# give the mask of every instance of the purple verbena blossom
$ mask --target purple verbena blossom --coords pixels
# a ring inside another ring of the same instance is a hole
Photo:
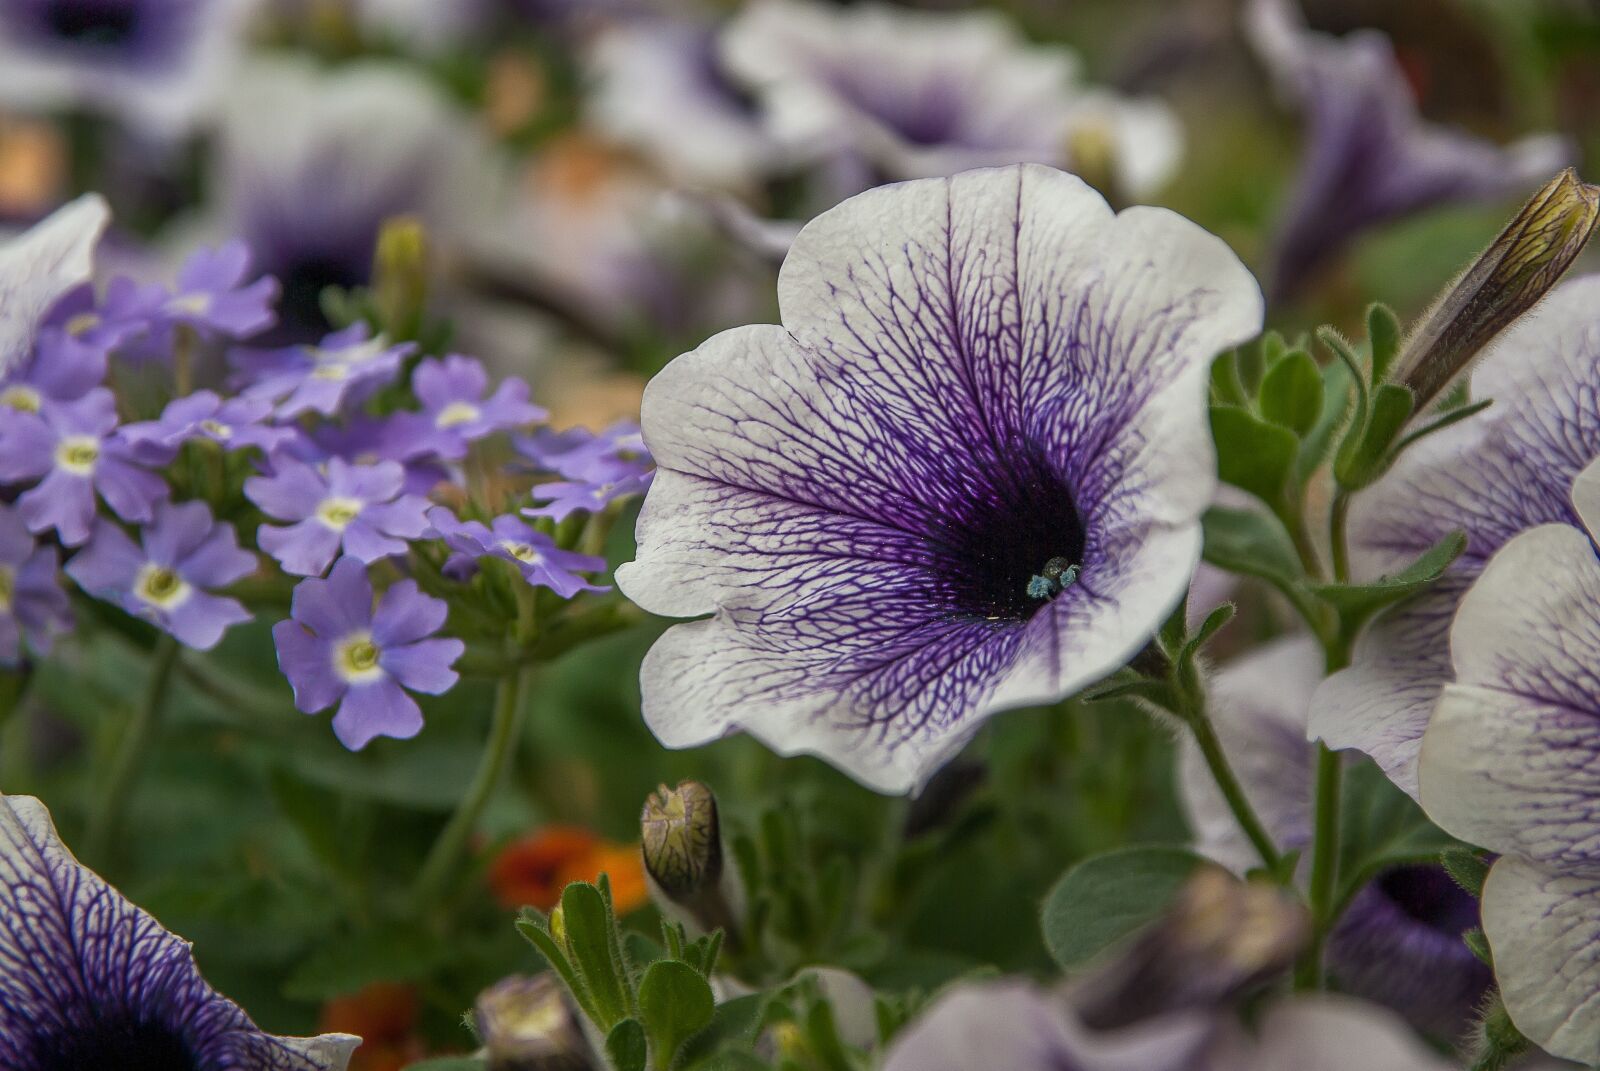
[[[161,314],[175,322],[186,324],[208,335],[231,339],[248,338],[272,326],[276,322],[273,306],[278,296],[278,284],[273,278],[264,276],[253,278],[251,252],[245,243],[235,240],[211,249],[203,249],[191,254],[179,270],[176,288],[161,306]]]
[[[352,463],[370,464],[392,460],[402,465],[405,471],[403,489],[407,494],[427,495],[441,483],[457,479],[455,474],[432,450],[432,444],[415,436],[412,420],[416,414],[395,413],[381,418],[357,413],[341,422],[318,423],[303,432],[286,449],[290,456],[313,465],[321,465],[336,457]]]
[[[272,518],[293,523],[283,527],[261,524],[257,534],[257,543],[290,573],[305,576],[320,575],[341,551],[363,563],[406,552],[405,540],[421,537],[428,528],[426,499],[403,492],[404,470],[398,463],[387,461],[369,465],[352,464],[336,457],[328,461],[324,471],[281,455],[274,461],[272,474],[250,477],[245,484],[245,495]]]
[[[595,482],[579,481],[556,481],[536,485],[531,492],[538,505],[522,511],[528,516],[547,517],[560,521],[575,512],[599,513],[612,503],[626,497],[644,492],[650,486],[654,473],[648,472]]]
[[[121,519],[141,523],[151,520],[156,503],[168,497],[170,491],[162,478],[148,469],[171,461],[172,449],[153,443],[131,444],[115,431],[117,420],[114,397],[108,389],[96,388],[77,401],[47,404],[37,413],[10,413],[0,424],[0,481],[15,484],[39,481],[16,500],[23,518],[34,533],[54,528],[66,546],[75,546],[87,539],[96,512],[96,491]]]
[[[195,439],[207,439],[229,450],[254,447],[269,455],[300,438],[300,433],[293,427],[277,426],[265,423],[274,410],[273,402],[263,398],[223,398],[208,389],[169,402],[158,420],[125,425],[120,432],[129,443],[151,442],[168,447],[176,447]]]
[[[407,436],[417,451],[452,460],[465,456],[470,443],[495,433],[534,423],[547,415],[544,410],[530,403],[528,383],[516,377],[505,378],[487,398],[488,376],[479,360],[453,354],[442,359],[428,359],[418,363],[410,384],[423,409],[404,422]]]
[[[272,628],[280,667],[292,686],[298,710],[311,714],[339,704],[333,720],[334,733],[346,747],[356,751],[378,736],[410,738],[422,728],[421,710],[405,689],[439,695],[453,687],[458,675],[449,667],[464,652],[464,643],[454,638],[430,638],[445,622],[448,608],[443,601],[420,593],[415,582],[407,579],[392,585],[373,608],[373,590],[362,563],[348,557],[338,560],[328,577],[303,580],[293,592],[291,619],[279,622]]]
[[[56,635],[70,629],[72,623],[68,599],[58,580],[58,553],[54,547],[37,544],[18,513],[9,506],[0,505],[0,666],[13,666],[21,659],[25,648],[39,654],[47,654]]]
[[[444,541],[454,553],[446,565],[447,574],[459,576],[468,574],[478,559],[489,555],[510,562],[530,585],[548,587],[563,598],[570,598],[581,591],[606,591],[608,587],[591,584],[578,574],[603,571],[605,559],[560,548],[550,536],[533,528],[515,516],[505,515],[497,517],[487,526],[477,521],[461,521],[445,507],[434,507],[428,514],[433,534]]]
[[[106,377],[108,352],[105,347],[89,343],[61,328],[42,327],[28,356],[9,373],[0,374],[0,408],[20,412],[38,412],[47,401],[75,401],[103,383]]]
[[[648,473],[654,464],[638,425],[630,421],[618,421],[598,434],[580,426],[561,431],[545,427],[514,440],[515,447],[541,471],[556,473],[570,480],[587,481],[616,480]]]
[[[158,505],[153,521],[141,533],[141,545],[137,545],[117,525],[103,518],[97,521],[92,541],[70,559],[65,570],[82,589],[158,626],[188,647],[206,651],[215,646],[229,626],[250,620],[251,615],[238,600],[213,594],[210,589],[225,587],[256,570],[257,557],[239,547],[233,526],[215,521],[208,506],[201,502]]]
[[[391,345],[381,336],[373,337],[363,322],[326,336],[319,344],[296,345],[278,349],[234,349],[228,356],[235,373],[234,379],[245,397],[269,399],[278,403],[277,418],[287,420],[309,411],[331,416],[361,402],[399,376],[403,360],[417,348],[411,343]]]
[[[32,797],[0,795],[0,1066],[12,1071],[54,1071],[58,1069],[248,1068],[252,1071],[343,1071],[360,1039],[344,1034],[298,1039],[274,1036],[259,1029],[242,1009],[206,984],[187,942],[170,932],[76,860],[62,842],[45,807]]]

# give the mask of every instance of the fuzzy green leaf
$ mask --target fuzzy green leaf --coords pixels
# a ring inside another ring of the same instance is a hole
[[[1271,422],[1289,429],[1298,436],[1306,435],[1315,426],[1322,411],[1323,382],[1321,372],[1313,358],[1302,350],[1290,350],[1270,367],[1263,379],[1258,396],[1258,406],[1262,416]]]
[[[1170,905],[1185,882],[1205,861],[1186,848],[1143,846],[1112,851],[1087,858],[1067,871],[1047,896],[1040,919],[1047,948],[1060,967],[1070,969],[1082,966],[1101,952],[1158,918]]]

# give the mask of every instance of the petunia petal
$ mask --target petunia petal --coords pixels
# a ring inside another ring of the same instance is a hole
[[[99,194],[88,194],[68,204],[13,241],[0,247],[0,374],[12,370],[26,358],[43,317],[63,294],[91,278],[93,252],[109,220],[109,207]]]

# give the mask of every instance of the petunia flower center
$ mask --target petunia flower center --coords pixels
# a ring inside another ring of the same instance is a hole
[[[37,390],[22,384],[15,384],[0,391],[0,405],[18,412],[37,413],[41,407],[42,397]]]
[[[15,568],[9,565],[0,564],[0,613],[9,613],[13,605],[15,594],[16,579]]]
[[[1395,867],[1383,873],[1374,883],[1386,898],[1409,918],[1425,926],[1454,937],[1479,924],[1478,902],[1458,886],[1441,866],[1424,864]]]
[[[510,556],[526,564],[539,564],[543,559],[539,551],[530,544],[511,540],[501,540],[500,547]]]
[[[379,665],[380,650],[368,632],[358,632],[348,636],[334,646],[334,666],[337,673],[346,682],[354,684],[372,681],[382,676],[383,671]]]
[[[57,448],[56,459],[59,468],[76,475],[87,475],[92,473],[100,455],[100,443],[98,439],[88,436],[70,436],[62,439]]]
[[[137,598],[150,605],[165,610],[172,609],[186,601],[192,592],[192,587],[170,568],[147,562],[141,569],[136,578],[133,590]]]
[[[364,504],[359,500],[345,497],[331,496],[322,501],[317,508],[316,515],[323,524],[336,531],[343,531],[360,513]]]
[[[1044,564],[1039,573],[1030,577],[1026,590],[1029,597],[1037,599],[1049,599],[1076,582],[1081,567],[1061,557],[1054,557]]]
[[[234,430],[230,426],[213,419],[207,419],[200,422],[201,429],[209,435],[218,440],[226,440],[231,438]]]
[[[464,401],[456,401],[448,404],[440,411],[435,420],[436,426],[442,429],[454,427],[474,422],[480,419],[481,413],[480,409],[476,406]]]
[[[39,1071],[82,1071],[89,1068],[122,1068],[143,1071],[200,1071],[201,1062],[180,1034],[161,1024],[145,1021],[130,1021],[112,1016],[95,1015],[83,1028],[65,1030],[60,1034],[47,1033],[28,1040],[33,1048],[33,1062],[26,1065]]]

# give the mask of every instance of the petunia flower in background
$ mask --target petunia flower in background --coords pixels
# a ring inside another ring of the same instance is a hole
[[[1330,935],[1326,952],[1330,973],[1341,990],[1385,1006],[1401,1014],[1418,1029],[1442,1040],[1461,1037],[1491,984],[1491,973],[1466,945],[1462,935],[1478,925],[1477,903],[1437,863],[1388,867],[1357,892]],[[1307,740],[1306,725],[1312,697],[1322,677],[1323,657],[1320,645],[1308,636],[1294,635],[1259,647],[1222,666],[1208,683],[1209,707],[1218,737],[1247,797],[1281,852],[1310,852],[1317,748]],[[1224,798],[1192,737],[1180,743],[1179,794],[1195,835],[1197,850],[1242,876],[1261,862]]]
[[[429,358],[419,363],[412,375],[411,388],[421,406],[421,412],[403,423],[415,450],[453,461],[464,457],[470,444],[496,432],[522,427],[543,419],[547,412],[529,401],[530,389],[525,381],[517,377],[506,377],[490,394],[488,373],[477,359],[452,354],[441,359]]]
[[[478,558],[489,556],[510,562],[529,584],[548,588],[563,598],[570,598],[581,591],[606,591],[607,587],[590,583],[578,574],[600,572],[607,566],[603,558],[561,549],[549,535],[538,531],[516,517],[507,515],[497,517],[487,526],[477,521],[461,521],[445,507],[435,507],[428,512],[433,534],[444,541],[453,553],[445,567],[447,572],[459,577],[472,571]]]
[[[323,471],[281,455],[273,461],[271,474],[250,477],[244,484],[245,495],[272,519],[293,522],[285,526],[261,524],[256,537],[261,549],[276,558],[287,573],[304,576],[321,575],[341,552],[363,563],[406,552],[407,540],[421,537],[428,528],[426,499],[403,492],[404,469],[392,460],[364,466],[331,457]]]
[[[224,398],[211,390],[201,390],[168,403],[159,419],[125,425],[120,433],[132,445],[149,442],[173,448],[195,439],[210,440],[226,450],[258,448],[267,456],[296,440],[300,433],[293,427],[277,426],[266,423],[276,407],[266,398]]]
[[[48,653],[56,636],[71,630],[72,620],[68,599],[59,582],[57,549],[37,543],[18,513],[10,506],[0,505],[0,667],[14,667],[27,652],[43,655]]]
[[[1292,0],[1251,0],[1245,15],[1248,35],[1283,92],[1306,112],[1307,144],[1300,174],[1276,235],[1271,290],[1279,299],[1294,296],[1326,261],[1364,230],[1431,207],[1527,192],[1569,162],[1575,148],[1557,135],[1535,135],[1503,147],[1468,133],[1433,124],[1420,117],[1410,85],[1387,37],[1373,30],[1360,30],[1338,38],[1308,30]]]
[[[1455,680],[1444,687],[1421,745],[1420,796],[1427,813],[1446,830],[1498,854],[1482,891],[1482,915],[1502,999],[1517,1029],[1550,1053],[1587,1065],[1600,1063],[1600,962],[1595,955],[1600,929],[1600,772],[1594,760],[1600,742],[1600,563],[1594,539],[1600,528],[1600,462],[1593,462],[1577,477],[1570,494],[1580,525],[1544,524],[1514,536],[1492,557],[1462,599],[1448,634]]]
[[[464,643],[454,638],[431,638],[445,622],[448,607],[440,600],[420,593],[414,580],[403,580],[388,588],[374,608],[372,587],[362,564],[353,558],[341,558],[327,577],[306,579],[294,589],[291,617],[272,628],[280,668],[293,687],[297,709],[312,714],[338,704],[332,725],[336,736],[348,749],[359,750],[377,736],[409,738],[422,729],[421,710],[406,690],[442,695],[456,683],[457,673],[449,667],[464,652]]]
[[[277,1037],[259,1029],[242,1009],[205,983],[188,945],[75,860],[59,838],[46,807],[31,797],[0,795],[0,1065],[16,1071],[52,1071],[57,1068],[250,1068],[256,1071],[344,1071],[359,1038],[333,1034],[312,1038]]]
[[[233,381],[246,398],[266,398],[278,403],[276,416],[284,421],[312,411],[329,417],[361,402],[399,376],[404,359],[416,350],[413,343],[390,344],[383,336],[372,336],[365,323],[358,323],[323,338],[319,344],[299,344],[273,350],[234,348],[227,357],[234,372]]]
[[[985,165],[1036,162],[1074,168],[1091,161],[1075,158],[1074,146],[1094,139],[1096,155],[1112,159],[1112,171],[1138,186],[1122,191],[1137,198],[1165,179],[1177,162],[1182,135],[1163,106],[1154,102],[1117,101],[1105,90],[1086,97],[1079,83],[1077,57],[1064,49],[1029,45],[1009,22],[992,12],[950,13],[915,12],[876,3],[842,10],[808,0],[758,0],[733,18],[725,31],[723,56],[729,70],[756,93],[774,138],[796,158],[817,160],[841,154],[859,154],[882,179],[942,176]]]
[[[77,401],[51,404],[34,413],[9,413],[0,424],[0,481],[15,485],[38,482],[20,494],[16,502],[24,520],[34,533],[54,529],[66,546],[76,546],[88,538],[96,510],[96,492],[125,521],[142,523],[152,518],[156,504],[171,494],[163,478],[148,469],[171,461],[172,449],[153,443],[130,443],[118,433],[115,400],[109,389],[96,388]]]
[[[90,542],[67,563],[66,572],[86,592],[120,606],[130,614],[152,622],[186,646],[202,651],[215,647],[228,627],[250,620],[251,615],[238,600],[211,593],[256,571],[257,557],[240,548],[232,525],[214,520],[210,508],[200,501],[158,505],[153,521],[142,530],[140,546],[112,522],[100,518]]]
[[[90,194],[70,203],[14,240],[0,246],[0,375],[12,371],[27,357],[40,326],[54,305],[64,296],[88,282],[92,273],[94,250],[109,220],[109,210],[101,196]]]
[[[1215,468],[1205,414],[1206,372],[1215,353],[1258,332],[1263,308],[1256,283],[1222,242],[1168,211],[1135,207],[1117,215],[1082,181],[1041,166],[1022,166],[889,186],[860,195],[813,221],[801,234],[778,279],[785,324],[729,330],[671,363],[648,387],[643,434],[659,467],[638,521],[638,560],[617,570],[620,589],[647,610],[670,616],[713,616],[668,630],[642,667],[644,718],[664,744],[690,747],[744,728],[781,753],[817,753],[877,790],[903,793],[923,783],[997,711],[1057,701],[1119,668],[1147,642],[1188,587],[1200,550],[1199,516],[1212,498]],[[1073,566],[1075,582],[1038,583]]]
[[[1455,529],[1466,531],[1467,548],[1438,583],[1377,617],[1355,644],[1350,667],[1327,678],[1314,695],[1309,725],[1311,735],[1336,749],[1355,748],[1373,757],[1397,786],[1417,796],[1417,751],[1441,687],[1450,679],[1449,627],[1461,597],[1492,555],[1516,533],[1546,523],[1578,523],[1568,493],[1574,479],[1600,451],[1600,426],[1587,402],[1600,388],[1600,275],[1563,281],[1541,304],[1537,315],[1521,319],[1493,341],[1472,374],[1473,394],[1494,401],[1487,411],[1417,442],[1377,483],[1354,497],[1348,525],[1352,574],[1358,581],[1394,573]]]

